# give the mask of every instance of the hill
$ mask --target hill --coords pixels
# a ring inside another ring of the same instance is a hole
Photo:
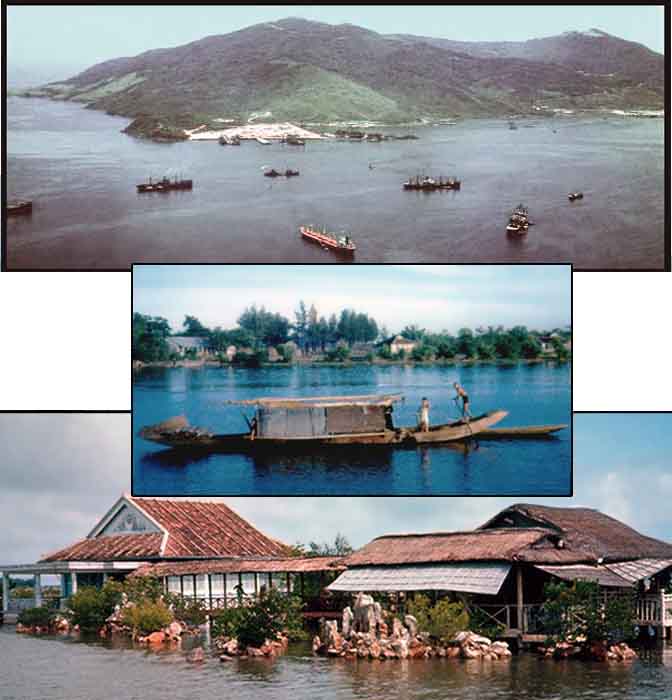
[[[277,22],[260,24],[230,34],[213,36],[175,48],[155,50],[98,64],[66,81],[50,84],[30,94],[84,102],[93,108],[133,118],[143,117],[143,123],[184,127],[195,126],[219,118],[247,121],[252,115],[270,113],[273,120],[315,122],[371,120],[395,123],[424,118],[513,115],[528,111],[539,101],[551,107],[639,107],[662,108],[664,97],[663,57],[641,46],[601,33],[573,34],[521,43],[474,44],[422,37],[382,35],[353,25],[333,25],[292,18]]]

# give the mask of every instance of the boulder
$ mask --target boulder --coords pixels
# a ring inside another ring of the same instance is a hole
[[[205,653],[203,647],[197,647],[189,652],[187,656],[187,661],[190,663],[203,663],[205,660]]]
[[[353,612],[349,606],[343,610],[342,617],[342,634],[345,639],[349,638],[352,630],[353,616]]]
[[[161,631],[157,631],[152,633],[144,638],[144,642],[152,646],[163,645],[166,640],[165,632]]]
[[[411,637],[417,636],[418,632],[418,624],[417,620],[414,616],[410,615],[406,615],[404,618],[404,624],[408,631]]]

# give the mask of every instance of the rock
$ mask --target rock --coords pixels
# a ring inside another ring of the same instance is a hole
[[[472,659],[481,658],[482,654],[482,650],[472,647],[465,646],[461,647],[461,657],[468,659]]]
[[[203,648],[198,647],[189,652],[186,660],[190,663],[203,663],[205,660],[205,653]]]
[[[381,655],[381,648],[378,642],[374,641],[369,648],[369,655],[371,659],[378,659]]]
[[[247,656],[252,657],[260,657],[264,655],[261,649],[253,647],[248,647],[247,646],[246,651]]]
[[[408,658],[409,653],[408,644],[405,639],[394,639],[391,643],[390,648],[395,654],[399,658],[404,659]]]
[[[470,635],[472,633],[465,631],[461,631],[456,634],[452,641],[459,644],[463,643]]]
[[[407,632],[399,619],[395,617],[392,622],[392,637],[398,639],[405,638]]]
[[[418,632],[418,624],[417,620],[414,616],[410,615],[406,615],[404,619],[404,625],[408,630],[411,637],[417,636]]]
[[[452,646],[454,647],[450,647],[446,648],[446,657],[449,658],[456,658],[460,656],[461,652],[461,650],[459,646]]]
[[[175,640],[179,639],[184,631],[182,625],[178,622],[172,622],[165,630],[166,635],[170,637]]]
[[[152,633],[144,638],[144,643],[154,646],[161,645],[166,641],[166,637],[164,631],[158,631]]]
[[[349,606],[343,610],[342,617],[342,634],[345,639],[349,639],[352,629],[352,625],[354,616],[352,611]]]
[[[219,657],[220,661],[221,662],[225,662],[233,660],[233,657],[224,654]]]

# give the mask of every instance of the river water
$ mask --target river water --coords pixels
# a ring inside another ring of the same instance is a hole
[[[153,143],[134,139],[119,133],[129,122],[71,103],[11,97],[7,101],[8,197],[34,199],[34,215],[8,221],[7,265],[9,269],[128,269],[133,262],[334,262],[333,255],[299,238],[298,226],[306,223],[351,230],[358,244],[357,262],[421,262],[444,263],[487,262],[572,262],[580,269],[662,268],[664,255],[664,124],[662,119],[640,120],[615,117],[582,119],[564,117],[521,121],[518,131],[510,131],[505,120],[469,120],[454,126],[416,129],[421,140],[374,144],[334,142],[309,143],[306,149],[245,143],[239,148],[222,148],[215,142]],[[418,173],[457,175],[463,180],[462,191],[428,194],[401,191],[402,181]],[[181,173],[196,180],[194,192],[136,195],[135,185],[149,177]],[[504,231],[510,212],[521,201],[527,204],[536,223],[525,240],[508,240]],[[261,174],[265,168],[299,168],[302,177],[271,182]],[[570,206],[567,192],[583,190],[587,198]]]
[[[432,405],[430,419],[435,425],[456,418],[453,384],[457,380],[469,391],[474,415],[502,407],[510,414],[500,425],[571,424],[571,365],[542,364],[506,366],[483,365],[463,367],[439,366],[364,365],[348,367],[293,366],[256,369],[222,368],[148,368],[135,373],[133,389],[133,494],[148,495],[470,495],[563,496],[571,494],[571,429],[562,430],[555,439],[478,441],[466,449],[452,445],[419,448],[359,447],[325,449],[308,455],[273,454],[183,455],[137,437],[140,428],[179,415],[186,415],[192,423],[219,433],[247,432],[247,427],[241,408],[224,402],[268,396],[313,396],[403,393],[406,399],[394,409],[395,426],[417,425],[416,410],[425,395]]]
[[[214,656],[197,666],[187,663],[184,652],[152,652],[129,649],[110,648],[109,644],[94,644],[16,635],[11,627],[0,628],[0,697],[4,700],[183,700],[198,698],[232,697],[238,700],[338,698],[342,700],[361,698],[404,698],[408,700],[463,700],[477,697],[481,700],[501,700],[511,698],[543,700],[667,700],[672,683],[672,646],[652,651],[631,665],[541,661],[531,654],[523,654],[507,662],[460,661],[440,659],[382,662],[316,658],[307,653],[305,646],[297,646],[286,656],[273,660],[264,659],[240,660],[222,663]]]

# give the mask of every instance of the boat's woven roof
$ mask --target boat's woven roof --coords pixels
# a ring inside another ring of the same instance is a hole
[[[231,404],[242,405],[251,405],[269,408],[308,408],[363,405],[370,406],[389,406],[404,399],[402,395],[374,395],[340,396],[294,398],[290,397],[282,398],[271,397],[227,402]]]

